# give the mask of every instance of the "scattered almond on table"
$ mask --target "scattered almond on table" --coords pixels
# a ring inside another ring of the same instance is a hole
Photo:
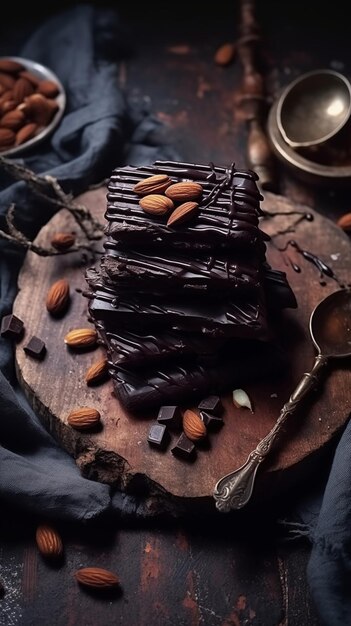
[[[343,214],[337,221],[337,224],[340,228],[346,232],[351,232],[351,212]]]
[[[52,247],[59,251],[66,251],[74,245],[76,240],[76,236],[72,233],[62,232],[58,232],[53,235],[50,242]]]
[[[84,586],[97,589],[110,589],[118,587],[120,583],[120,581],[117,575],[107,569],[95,567],[85,567],[80,569],[76,571],[74,575],[78,583]]]
[[[63,314],[68,307],[70,300],[70,288],[67,279],[59,279],[52,284],[48,291],[46,299],[46,307],[49,313],[54,316],[58,316]]]
[[[183,417],[183,430],[186,436],[192,441],[197,441],[206,437],[207,432],[206,427],[204,423],[199,416],[200,415],[189,409],[184,412]]]
[[[80,349],[94,346],[97,344],[98,336],[97,331],[93,328],[78,328],[72,330],[67,333],[64,339],[65,344],[71,348]]]
[[[57,559],[62,556],[63,550],[63,545],[62,540],[59,534],[55,528],[50,525],[46,524],[42,524],[37,527],[36,534],[36,540],[37,546],[40,552],[43,556],[48,558]]]
[[[101,381],[105,380],[108,375],[108,362],[106,358],[101,358],[100,360],[92,364],[88,369],[86,373],[85,378],[87,385],[93,386],[94,385],[101,382]]]
[[[235,58],[237,51],[237,47],[235,43],[231,42],[227,42],[219,46],[215,53],[214,58],[215,63],[220,66],[226,66],[233,62]]]
[[[88,430],[93,428],[100,424],[100,419],[101,417],[99,411],[93,408],[87,407],[83,407],[76,409],[72,410],[68,416],[67,421],[70,426],[78,430]]]

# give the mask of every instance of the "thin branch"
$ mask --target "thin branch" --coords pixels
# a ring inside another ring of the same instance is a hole
[[[36,174],[29,169],[9,159],[0,156],[0,164],[11,176],[17,180],[24,181],[37,197],[43,198],[46,202],[58,208],[64,208],[69,211],[81,228],[86,236],[89,240],[102,238],[103,230],[103,225],[96,220],[85,206],[75,203],[71,194],[66,194],[56,179],[50,175],[42,176]]]
[[[12,204],[9,208],[5,217],[9,233],[0,229],[0,238],[7,240],[19,247],[21,247],[26,250],[29,250],[41,256],[57,256],[82,250],[85,250],[91,252],[91,244],[79,243],[66,250],[61,250],[47,249],[37,245],[30,240],[26,238],[24,234],[18,230],[14,224],[14,215],[15,205]]]

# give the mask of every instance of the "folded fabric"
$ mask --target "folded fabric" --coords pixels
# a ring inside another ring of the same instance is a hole
[[[351,623],[351,597],[349,588],[351,573],[351,554],[350,550],[351,534],[351,422],[349,422],[338,444],[324,494],[319,490],[321,506],[319,511],[319,499],[316,499],[310,509],[315,513],[314,517],[316,525],[312,517],[309,524],[311,531],[312,550],[307,570],[308,579],[311,591],[322,621],[325,626],[344,626]],[[303,518],[307,521],[307,517],[303,514]]]
[[[50,174],[56,178],[65,191],[77,195],[89,186],[107,178],[114,167],[132,162],[136,164],[146,163],[158,159],[176,158],[177,154],[167,142],[164,127],[139,103],[132,105],[118,87],[118,61],[123,58],[122,35],[124,31],[114,11],[82,4],[55,15],[37,28],[18,55],[41,63],[51,68],[63,83],[67,96],[67,106],[63,119],[53,136],[17,160],[39,174]],[[147,514],[147,505],[123,494],[112,494],[108,486],[83,478],[71,457],[55,443],[32,411],[16,383],[14,371],[13,347],[8,339],[0,338],[0,403],[1,409],[0,432],[0,498],[26,510],[52,517],[74,521],[88,520],[112,511],[142,515]],[[55,210],[52,206],[39,201],[23,182],[13,182],[3,170],[0,174],[0,228],[5,229],[5,212],[13,202],[16,207],[16,225],[32,238],[50,218]],[[17,288],[17,275],[25,254],[0,238],[0,319],[11,311]]]

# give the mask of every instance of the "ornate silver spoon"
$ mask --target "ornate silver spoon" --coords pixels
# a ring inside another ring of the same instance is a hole
[[[304,374],[287,402],[283,407],[275,424],[269,433],[261,440],[242,466],[223,477],[216,484],[213,494],[217,509],[222,512],[243,508],[250,499],[253,491],[256,474],[259,467],[272,449],[287,420],[295,411],[301,401],[319,381],[320,373],[327,364],[330,358],[343,358],[351,356],[351,289],[341,289],[324,298],[314,309],[310,317],[309,329],[312,340],[317,350],[317,354],[311,371]]]

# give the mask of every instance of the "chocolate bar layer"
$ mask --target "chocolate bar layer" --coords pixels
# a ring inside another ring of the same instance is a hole
[[[112,378],[116,396],[127,410],[137,413],[157,408],[166,404],[184,404],[188,402],[193,402],[207,394],[220,393],[243,385],[247,382],[285,372],[287,365],[281,353],[276,347],[269,344],[262,343],[256,345],[254,349],[250,350],[249,346],[243,345],[243,349],[238,351],[226,360],[221,359],[217,362],[205,367],[187,361],[178,365],[170,365],[151,370],[133,371],[116,366],[109,360],[109,371]]]
[[[260,288],[260,263],[251,254],[252,258],[234,259],[211,255],[192,257],[180,253],[151,255],[133,250],[125,251],[118,249],[115,243],[108,240],[105,245],[107,253],[101,260],[100,270],[105,283],[110,286],[116,286],[119,292],[162,292],[166,294],[183,294],[195,292],[200,295],[214,294],[218,297],[223,298],[231,294],[256,290]]]
[[[229,337],[267,339],[268,334],[264,301],[257,298],[245,298],[244,302],[227,301],[203,300],[199,303],[198,299],[169,299],[166,303],[163,296],[142,297],[130,294],[126,297],[98,282],[93,283],[88,279],[89,285],[95,289],[89,306],[91,318],[115,321],[116,325],[147,329],[154,328],[190,332],[196,332],[215,337]]]
[[[261,196],[256,183],[258,179],[254,172],[238,170],[233,165],[229,168],[217,167],[213,165],[196,165],[187,163],[163,161],[157,161],[152,165],[138,168],[128,167],[114,170],[108,183],[107,206],[105,217],[108,222],[107,234],[121,246],[127,246],[136,249],[146,249],[150,251],[152,247],[160,248],[205,251],[221,250],[244,251],[252,250],[255,257],[264,259],[265,251],[264,235],[259,228],[259,218],[262,214],[260,207]],[[167,174],[174,183],[188,181],[200,183],[203,189],[198,214],[189,223],[167,226],[167,217],[146,213],[139,204],[139,198],[133,187],[142,180],[156,174]]]
[[[226,342],[224,339],[215,339],[199,334],[185,334],[157,329],[153,332],[136,328],[130,329],[116,326],[112,320],[98,320],[91,318],[106,347],[110,349],[112,364],[133,369],[159,363],[167,359],[174,359],[183,356],[196,356],[199,361],[206,362],[212,360],[214,353],[222,349]]]

